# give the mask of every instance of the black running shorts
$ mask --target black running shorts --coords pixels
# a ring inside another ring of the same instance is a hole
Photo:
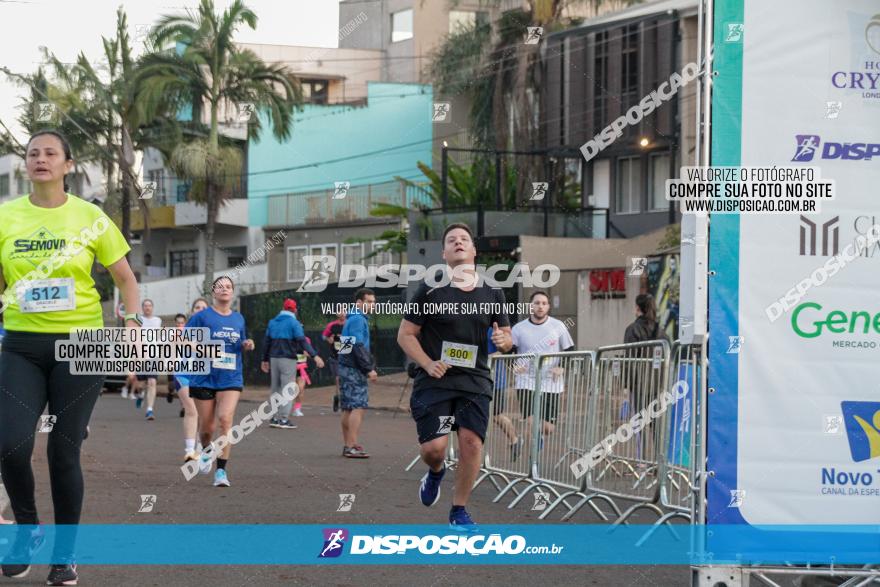
[[[200,387],[190,387],[189,397],[193,399],[204,400],[215,400],[217,392],[232,391],[242,392],[242,388],[238,387],[227,388],[219,390],[215,389]]]
[[[430,389],[414,390],[410,402],[412,416],[416,423],[420,443],[424,443],[448,434],[461,428],[465,428],[475,433],[484,441],[488,425],[490,398],[483,394],[454,390]]]
[[[539,407],[541,419],[550,423],[555,424],[557,420],[559,411],[559,406],[561,394],[555,393],[542,393],[541,404]],[[525,419],[533,415],[533,390],[529,389],[516,389],[517,395],[520,406],[522,417]]]

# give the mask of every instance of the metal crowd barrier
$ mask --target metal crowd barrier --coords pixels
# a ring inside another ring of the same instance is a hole
[[[616,523],[621,523],[641,508],[651,509],[661,517],[664,513],[653,503],[657,501],[661,435],[660,428],[648,412],[665,387],[668,369],[669,345],[664,340],[599,347],[597,354],[593,389],[590,405],[590,421],[587,444],[591,447],[603,445],[607,453],[585,474],[581,500],[564,515],[563,520],[569,519],[584,505],[588,504],[604,519],[593,500],[599,500],[609,504],[618,516]],[[626,424],[638,413],[643,413],[644,428],[634,433]],[[623,513],[614,505],[614,497],[638,502]]]
[[[699,487],[698,466],[702,449],[701,397],[705,396],[705,344],[669,346],[664,340],[602,347],[597,350],[525,355],[497,355],[490,359],[494,388],[481,472],[473,488],[488,480],[496,489],[495,503],[512,494],[511,509],[531,494],[543,493],[545,502],[539,519],[544,519],[562,504],[567,511],[561,520],[568,520],[586,504],[606,522],[612,514],[616,524],[623,524],[636,512],[645,508],[658,514],[657,526],[675,517],[690,518]],[[611,449],[580,478],[573,473],[571,463],[588,456],[597,445]],[[455,438],[453,434],[449,444],[448,466],[456,465]],[[633,432],[631,418],[641,413],[642,428]],[[619,501],[636,502],[623,512]],[[407,467],[408,471],[419,461],[418,457]]]
[[[507,507],[514,508],[530,493],[537,496],[533,507],[546,511],[550,498],[545,489],[554,495],[555,503],[563,502],[579,489],[579,482],[570,468],[570,463],[581,457],[587,450],[585,446],[590,384],[594,355],[591,351],[545,353],[538,356],[536,368],[527,371],[521,367],[515,375],[514,382],[527,432],[523,445],[529,449],[528,477],[515,480],[493,500],[498,503],[517,483],[526,483],[525,487]]]
[[[526,425],[526,419],[521,417],[523,409],[520,404],[523,394],[517,392],[516,385],[526,373],[536,371],[537,355],[516,354],[518,355],[499,355],[492,357],[491,368],[494,390],[493,400],[490,404],[490,417],[484,445],[483,464],[480,475],[474,485],[474,489],[487,480],[493,484],[499,492],[494,501],[498,501],[504,495],[511,491],[519,495],[515,485],[528,481],[530,470],[530,452],[525,440],[530,434]]]
[[[551,376],[538,381],[536,391],[559,394],[559,418],[555,425],[555,433],[546,438],[544,451],[535,455],[536,464],[533,472],[535,478],[547,487],[559,487],[565,491],[552,504],[548,504],[540,516],[543,520],[559,502],[570,508],[565,500],[579,491],[582,483],[575,475],[571,468],[572,463],[586,455],[592,447],[588,445],[589,407],[596,356],[594,351],[550,354],[542,355],[539,368],[542,373],[550,370]],[[559,383],[553,378],[553,370],[562,370],[563,388],[561,395],[558,388]],[[553,403],[545,403],[542,408],[548,405],[552,408]],[[550,389],[544,389],[549,381]],[[545,402],[551,395],[545,395]],[[536,402],[543,401],[536,397]]]
[[[672,511],[666,514],[663,518],[680,517],[691,519],[690,513],[695,507],[695,496],[697,491],[698,465],[697,449],[702,430],[699,418],[703,407],[698,400],[702,391],[705,351],[705,344],[680,345],[677,341],[673,346],[670,364],[668,389],[677,396],[682,396],[663,415],[660,421],[663,434],[664,457],[661,461],[661,475],[660,502],[663,507]]]

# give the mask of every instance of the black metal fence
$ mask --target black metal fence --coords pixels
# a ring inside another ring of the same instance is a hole
[[[330,348],[321,335],[327,323],[335,319],[335,315],[322,313],[322,304],[352,303],[354,294],[358,288],[343,288],[331,282],[323,292],[299,292],[293,289],[241,296],[240,310],[246,321],[249,336],[255,341],[255,351],[245,354],[243,365],[245,382],[249,385],[270,385],[269,375],[260,371],[260,363],[264,348],[264,341],[268,322],[281,311],[284,298],[294,298],[297,303],[297,315],[313,345],[325,361],[330,355]],[[396,341],[401,316],[376,315],[370,317],[371,328],[370,345],[380,375],[404,371],[405,356]],[[319,369],[310,361],[309,373],[313,386],[333,385],[334,381],[329,368]],[[406,302],[405,290],[391,289],[375,289],[377,302]]]
[[[611,230],[607,208],[599,207],[585,188],[589,183],[583,156],[579,151],[561,148],[526,151],[511,151],[442,147],[438,210],[425,211],[427,216],[468,211],[475,214],[471,224],[479,235],[498,234],[499,225],[505,226],[506,234],[527,234],[539,236],[572,236],[590,238],[606,238]]]

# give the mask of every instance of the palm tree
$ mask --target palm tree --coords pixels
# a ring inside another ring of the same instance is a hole
[[[15,73],[4,67],[0,68],[12,82],[28,90],[26,95],[21,98],[18,108],[20,112],[17,122],[27,134],[31,134],[43,128],[55,128],[67,137],[78,163],[100,160],[100,148],[96,143],[92,134],[96,130],[93,120],[81,111],[59,113],[57,106],[61,103],[65,103],[65,96],[73,90],[62,83],[54,83],[47,78],[42,65],[31,75]],[[0,120],[0,153],[12,154],[25,159],[25,145],[19,142],[6,123]],[[37,114],[41,104],[50,103],[56,107],[46,119]]]
[[[133,168],[135,152],[154,146],[164,153],[170,153],[170,147],[179,141],[180,133],[171,103],[165,98],[157,104],[150,119],[144,118],[132,101],[137,64],[132,55],[125,12],[120,7],[117,13],[116,36],[110,39],[103,37],[104,63],[96,68],[82,52],[73,64],[64,63],[47,50],[43,50],[44,60],[53,76],[53,83],[48,81],[40,68],[34,76],[17,76],[17,81],[31,88],[31,95],[23,101],[23,114],[18,121],[29,133],[46,126],[58,127],[67,137],[78,162],[99,162],[104,170],[109,200],[121,199],[122,233],[130,241],[130,215],[132,198],[137,187],[138,178]],[[41,121],[34,117],[36,103],[47,101],[54,105],[56,113],[51,120]],[[23,155],[23,149],[8,131],[0,134],[0,148]],[[149,226],[146,203],[140,200],[147,230]],[[122,189],[117,191],[117,171]]]
[[[238,48],[233,41],[234,32],[243,25],[256,29],[257,15],[240,0],[235,0],[223,14],[215,13],[213,0],[202,0],[197,11],[163,16],[153,30],[150,42],[159,48],[175,43],[175,49],[147,54],[141,64],[137,102],[147,116],[165,96],[192,107],[193,121],[200,122],[203,107],[208,110],[207,136],[192,137],[173,150],[170,164],[177,173],[193,181],[191,194],[194,200],[205,204],[207,211],[205,236],[207,241],[204,292],[209,292],[214,272],[214,236],[218,211],[223,202],[241,185],[242,157],[240,150],[220,137],[219,118],[221,112],[234,112],[234,104],[249,103],[267,112],[275,139],[285,140],[291,136],[294,106],[302,102],[302,92],[294,75],[285,66],[265,64],[253,51]],[[263,123],[258,119],[248,125],[248,138],[258,140]]]
[[[48,61],[54,65],[56,76],[72,89],[59,100],[65,112],[79,112],[97,128],[94,136],[102,136],[105,147],[102,159],[107,179],[108,196],[116,194],[116,174],[118,170],[120,187],[119,192],[123,235],[130,240],[132,198],[136,192],[140,192],[138,174],[134,168],[136,152],[152,146],[168,157],[173,145],[179,143],[181,135],[180,126],[176,119],[176,103],[168,97],[161,96],[147,113],[133,101],[137,90],[139,64],[132,54],[126,14],[121,6],[117,11],[116,35],[112,38],[102,37],[105,63],[98,69],[81,53],[72,67],[67,67],[52,55]],[[149,234],[149,217],[146,200],[138,199],[147,234]]]

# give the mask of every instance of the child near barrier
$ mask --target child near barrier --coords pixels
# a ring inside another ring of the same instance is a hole
[[[297,353],[297,375],[296,380],[300,393],[294,405],[294,416],[303,416],[301,409],[303,394],[306,386],[310,385],[311,381],[307,370],[309,356],[306,352]],[[311,341],[310,337],[306,336],[306,341],[311,345]]]

